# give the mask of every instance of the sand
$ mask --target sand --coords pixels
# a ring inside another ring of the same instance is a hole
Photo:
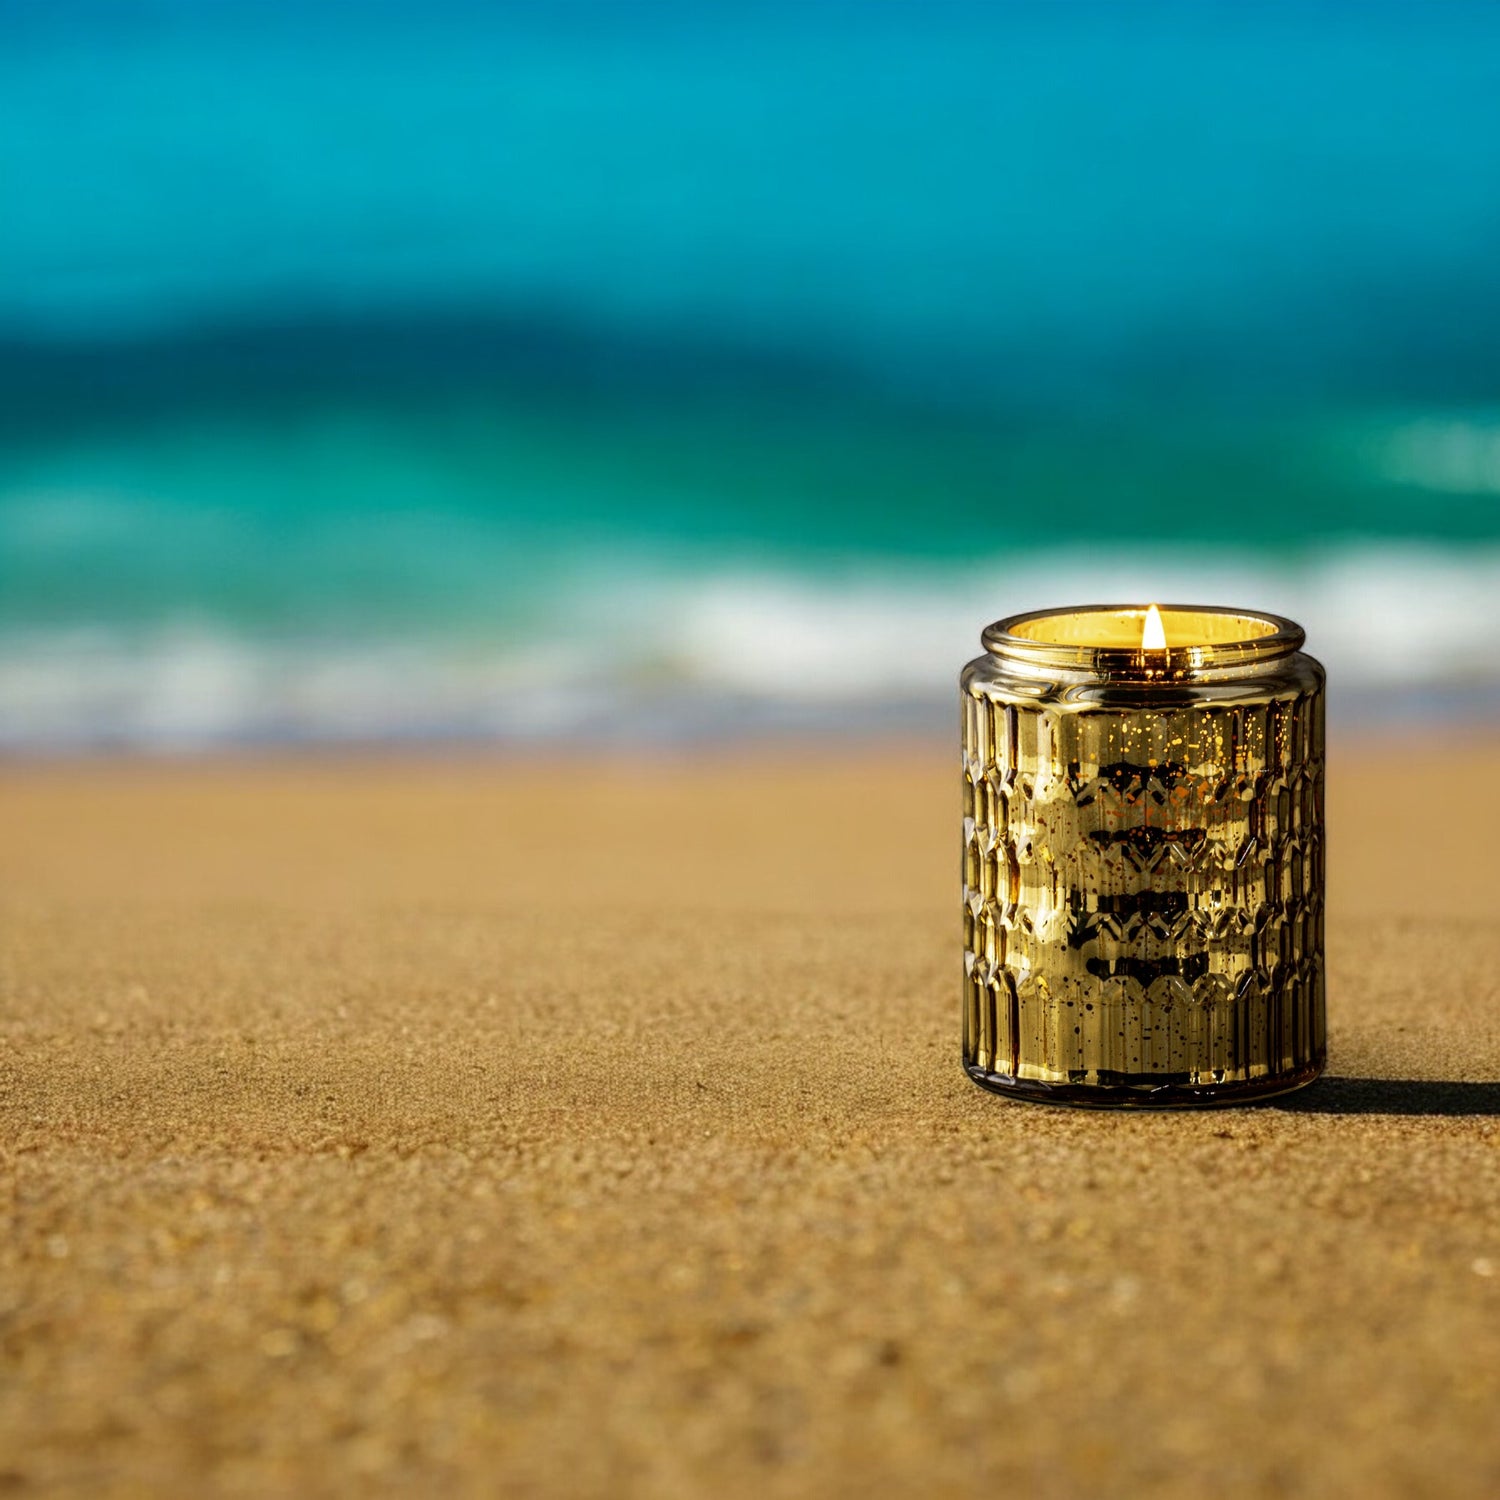
[[[975,1090],[958,1067],[957,751],[944,746],[547,767],[465,759],[15,765],[0,771],[0,1135],[6,1231],[0,1245],[0,1494],[669,1496],[1066,1495],[1487,1496],[1500,1495],[1500,799],[1500,749],[1414,742],[1335,753],[1331,765],[1330,1078],[1290,1103],[1183,1114],[1093,1114],[1004,1101]]]

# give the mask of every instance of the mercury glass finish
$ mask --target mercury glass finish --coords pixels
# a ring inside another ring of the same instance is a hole
[[[1302,628],[1269,614],[1191,606],[1162,606],[1166,649],[1142,650],[1145,606],[1098,606],[1014,616],[984,631],[985,654],[962,670],[964,798],[964,1066],[976,1084],[1014,1096],[1093,1106],[1180,1106],[1238,1102],[1295,1089],[1316,1079],[1325,1062],[1323,931],[1324,670],[1302,650]]]

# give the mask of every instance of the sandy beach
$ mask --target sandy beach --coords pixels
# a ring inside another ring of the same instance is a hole
[[[1095,1114],[1007,1102],[974,1089],[959,1069],[958,785],[954,747],[838,748],[632,763],[574,757],[545,766],[478,757],[91,762],[0,769],[0,1493],[117,1495],[898,1496],[1473,1496],[1500,1494],[1500,749],[1476,739],[1436,747],[1417,739],[1336,750],[1330,765],[1329,1077],[1290,1102],[1183,1114]]]

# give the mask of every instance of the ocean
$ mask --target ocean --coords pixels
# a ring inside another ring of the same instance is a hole
[[[950,731],[956,673],[987,621],[1025,607],[1103,599],[1230,603],[1292,615],[1330,669],[1335,717],[1397,725],[1500,720],[1500,7],[1476,4],[1187,5],[804,2],[292,5],[275,0],[4,0],[0,34],[0,749],[184,748],[302,742],[662,743],[783,732]]]

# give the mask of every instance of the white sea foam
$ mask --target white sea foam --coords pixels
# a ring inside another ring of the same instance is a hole
[[[1500,496],[1500,412],[1485,410],[1465,413],[1416,418],[1375,433],[1365,440],[1375,474],[1385,481],[1446,494]]]
[[[836,578],[791,570],[638,568],[623,577],[600,561],[580,569],[524,635],[499,640],[437,630],[404,639],[315,640],[257,637],[200,621],[137,631],[26,629],[0,634],[0,747],[15,752],[103,745],[176,749],[284,741],[370,741],[452,737],[513,741],[720,736],[751,728],[946,724],[956,669],[978,650],[978,629],[1000,615],[1045,605],[1100,600],[1230,603],[1282,613],[1305,625],[1310,648],[1329,667],[1334,712],[1391,721],[1419,714],[1500,720],[1500,547],[1454,550],[1371,545],[1282,564],[1216,552],[1040,552],[974,567],[867,567]]]
[[[1227,602],[1284,614],[1306,626],[1310,646],[1342,683],[1362,691],[1500,681],[1500,548],[1459,554],[1414,546],[1344,550],[1283,568],[1258,560],[1229,561],[1221,554],[1034,554],[958,575],[869,577],[840,588],[755,576],[717,580],[686,600],[685,639],[694,669],[752,691],[852,696],[921,690],[940,665],[976,654],[978,626],[999,615],[1068,602],[1104,601]]]

